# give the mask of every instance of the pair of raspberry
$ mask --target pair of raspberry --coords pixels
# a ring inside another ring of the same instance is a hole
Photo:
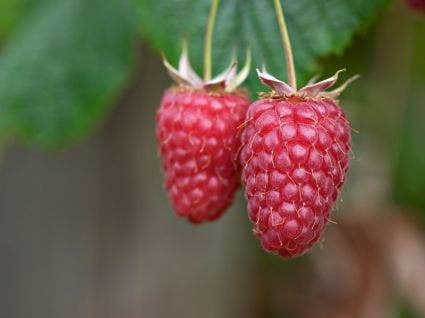
[[[166,91],[157,114],[157,126],[156,131],[165,177],[165,185],[175,213],[194,223],[217,220],[232,202],[241,179],[244,185],[250,219],[254,225],[253,231],[265,249],[285,257],[301,256],[319,239],[344,182],[349,163],[349,153],[351,145],[350,125],[336,98],[348,83],[333,91],[324,92],[336,82],[339,72],[329,79],[316,83],[312,82],[298,91],[264,71],[257,70],[260,80],[272,88],[272,92],[262,94],[260,99],[251,104],[246,91],[237,88],[249,74],[249,55],[244,69],[238,75],[234,63],[225,73],[210,81],[202,81],[190,66],[186,50],[184,50],[177,71],[165,59],[164,64],[177,84]]]

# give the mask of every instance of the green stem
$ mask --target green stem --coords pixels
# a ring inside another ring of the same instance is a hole
[[[281,5],[280,0],[274,0],[275,9],[279,26],[279,28],[284,49],[287,68],[289,85],[295,90],[297,89],[295,69],[294,64],[292,50],[290,41],[285,21],[284,16],[283,10]]]
[[[211,79],[212,65],[211,59],[212,43],[212,35],[215,22],[216,15],[219,2],[219,0],[212,0],[212,2],[208,19],[207,27],[206,31],[204,47],[204,80],[207,81]]]

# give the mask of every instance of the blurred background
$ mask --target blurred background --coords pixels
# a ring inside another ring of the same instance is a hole
[[[185,317],[236,317],[417,318],[425,316],[425,12],[415,10],[404,1],[387,2],[365,25],[359,23],[342,48],[315,55],[315,62],[299,75],[303,80],[314,71],[326,75],[346,66],[348,73],[362,75],[342,96],[340,101],[352,124],[354,144],[348,181],[321,241],[305,256],[292,260],[284,260],[264,252],[252,234],[241,190],[235,205],[217,222],[195,227],[174,216],[162,186],[162,175],[155,142],[155,112],[164,89],[171,83],[154,48],[158,49],[162,42],[149,35],[149,24],[140,26],[130,18],[134,9],[125,1],[14,1],[0,0],[0,137],[3,151],[0,169],[0,317],[10,318]],[[156,9],[143,6],[153,1],[136,1],[140,19]],[[296,32],[291,1],[283,1],[288,7],[288,22]],[[176,59],[180,39],[176,39],[170,52],[171,59]],[[248,83],[253,90],[259,88],[252,77]],[[338,21],[321,21],[329,26]],[[208,9],[209,1],[199,1]]]

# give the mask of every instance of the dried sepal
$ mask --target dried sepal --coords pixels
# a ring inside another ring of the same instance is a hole
[[[183,76],[182,74],[169,63],[164,54],[162,56],[162,61],[169,75],[177,84],[182,85],[194,86],[195,87],[191,81]]]
[[[316,83],[310,84],[305,86],[298,91],[301,94],[305,94],[311,97],[315,97],[316,96],[321,92],[322,92],[331,87],[334,85],[338,78],[339,73],[340,73],[346,70],[344,69],[338,71],[331,77]]]
[[[328,92],[323,92],[321,95],[332,98],[338,97],[346,88],[347,86],[360,77],[360,75],[355,75],[353,76],[347,80],[341,85],[335,89]]]
[[[167,70],[171,78],[175,81],[177,85],[189,86],[198,89],[202,89],[214,91],[219,90],[223,90],[227,92],[232,92],[246,79],[249,73],[251,62],[251,55],[248,49],[245,64],[241,71],[238,74],[237,69],[236,55],[233,52],[231,61],[228,67],[221,73],[212,79],[207,81],[203,80],[200,76],[198,76],[191,66],[188,55],[187,43],[184,41],[182,53],[180,57],[178,70],[171,65],[163,54],[163,63]]]
[[[191,83],[193,83],[193,86],[198,88],[203,86],[202,85],[202,80],[196,73],[193,69],[190,63],[188,55],[188,48],[187,41],[184,41],[183,46],[182,53],[179,62],[179,73]]]
[[[225,71],[217,76],[211,80],[204,82],[203,87],[204,88],[208,90],[212,90],[225,89],[229,78],[235,76],[237,69],[237,63],[234,63],[228,67]]]
[[[226,91],[230,92],[234,90],[244,82],[248,76],[250,71],[251,63],[251,52],[248,48],[246,55],[245,63],[243,67],[240,72],[229,78],[227,82]]]
[[[264,71],[260,71],[258,68],[256,71],[261,82],[273,89],[278,95],[282,95],[282,96],[294,93],[295,91],[293,88],[284,82],[276,78],[268,73]]]
[[[263,70],[261,71],[257,69],[258,76],[261,82],[270,87],[274,92],[277,96],[296,95],[307,97],[315,97],[320,96],[325,97],[334,98],[340,95],[350,83],[360,76],[356,75],[347,80],[344,84],[335,89],[330,91],[325,90],[329,88],[335,84],[338,78],[338,74],[346,70],[344,69],[340,70],[336,72],[333,76],[324,80],[317,82],[318,76],[313,77],[306,85],[297,91],[286,83],[276,78],[268,73],[263,66]]]

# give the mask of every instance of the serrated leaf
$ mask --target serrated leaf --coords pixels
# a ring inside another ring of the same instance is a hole
[[[56,146],[71,142],[84,134],[96,124],[110,107],[112,100],[122,88],[133,66],[137,28],[136,19],[130,1],[122,0],[107,1],[97,0],[45,0],[27,16],[23,23],[11,37],[0,57],[0,137],[20,138],[26,142],[52,146]]]
[[[317,58],[333,52],[340,52],[350,41],[354,33],[368,23],[378,10],[385,6],[390,0],[282,0],[294,52],[299,87],[306,83],[314,68]],[[282,80],[287,80],[283,53],[272,0],[228,0],[220,2],[213,42],[214,69],[216,73],[228,63],[233,48],[236,44],[239,49],[239,60],[243,61],[245,48],[249,45],[253,59],[253,70],[260,67],[265,63],[270,73]],[[139,19],[143,34],[155,49],[164,51],[175,65],[181,49],[180,45],[183,34],[189,37],[191,59],[199,73],[202,63],[203,38],[211,0],[169,0],[165,1],[149,0],[134,0],[138,7]],[[254,71],[250,75],[249,86],[254,92],[265,89],[259,82]]]

